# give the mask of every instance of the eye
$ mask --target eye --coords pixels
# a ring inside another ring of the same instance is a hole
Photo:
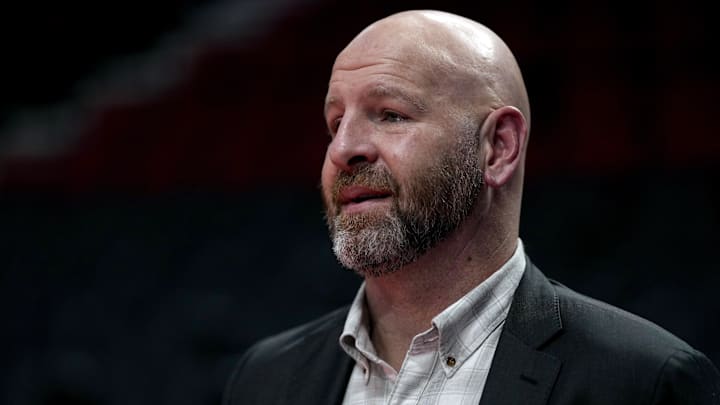
[[[382,120],[385,121],[393,123],[402,122],[406,120],[406,117],[402,115],[401,114],[391,110],[384,110],[382,114]]]
[[[328,125],[328,132],[331,137],[334,136],[339,128],[342,118],[342,116],[329,120]]]

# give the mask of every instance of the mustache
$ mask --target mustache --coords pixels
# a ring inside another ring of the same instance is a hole
[[[340,191],[347,187],[356,185],[376,189],[391,191],[393,195],[397,195],[399,186],[386,167],[379,165],[372,165],[368,163],[362,163],[354,167],[353,172],[340,171],[333,184],[331,192],[332,200],[335,204],[338,204]]]

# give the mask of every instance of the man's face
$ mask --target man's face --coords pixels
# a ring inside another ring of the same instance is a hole
[[[402,57],[387,58],[389,52],[398,55],[397,49],[356,49],[341,53],[334,67],[327,96],[325,116],[332,138],[327,150],[322,172],[322,188],[327,220],[336,256],[343,265],[367,276],[377,276],[389,273],[415,260],[458,227],[472,210],[482,188],[482,175],[479,158],[478,123],[451,98],[431,75],[431,70]]]

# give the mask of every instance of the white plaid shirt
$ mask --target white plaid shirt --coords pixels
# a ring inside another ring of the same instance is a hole
[[[344,405],[446,404],[459,405],[477,405],[480,400],[498,341],[515,291],[523,274],[526,263],[522,242],[518,239],[518,245],[512,257],[493,275],[443,311],[432,320],[432,328],[414,337],[400,370],[396,370],[377,355],[368,332],[367,306],[365,302],[364,283],[360,288],[348,314],[340,341],[341,348],[356,361],[343,400]]]

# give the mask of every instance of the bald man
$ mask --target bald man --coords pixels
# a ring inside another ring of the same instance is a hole
[[[481,24],[455,15],[434,11],[412,11],[393,15],[367,27],[336,57],[325,103],[325,117],[331,137],[322,171],[322,192],[334,252],[341,263],[365,278],[351,306],[258,343],[245,354],[229,382],[224,404],[720,404],[720,375],[705,356],[652,323],[576,293],[548,279],[526,258],[518,232],[524,163],[530,123],[530,109],[522,76],[512,53],[499,37]]]

